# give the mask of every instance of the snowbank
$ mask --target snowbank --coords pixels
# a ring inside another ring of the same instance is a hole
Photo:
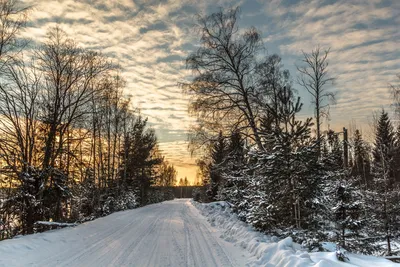
[[[228,202],[216,202],[205,204],[192,201],[193,205],[197,207],[203,215],[207,218],[211,225],[221,230],[221,238],[245,249],[255,257],[249,262],[249,266],[263,266],[270,267],[274,266],[285,267],[301,267],[316,266],[320,267],[347,266],[361,266],[370,267],[381,266],[385,267],[394,266],[400,266],[400,265],[385,259],[372,256],[357,255],[349,253],[348,255],[349,261],[345,263],[336,259],[336,252],[320,252],[310,253],[303,250],[299,244],[294,243],[291,237],[280,240],[276,237],[266,235],[254,230],[252,227],[241,221],[237,217],[231,210]]]
[[[76,223],[66,223],[58,222],[42,221],[38,221],[34,223],[37,225],[44,225],[48,226],[65,227],[71,227],[79,225]]]

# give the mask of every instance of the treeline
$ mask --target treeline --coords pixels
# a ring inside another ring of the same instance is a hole
[[[151,184],[174,185],[176,178],[176,172],[172,166],[165,162],[158,150],[157,139],[153,130],[147,126],[147,120],[141,116],[138,111],[132,110],[130,102],[123,94],[125,83],[117,66],[100,53],[82,48],[62,30],[58,27],[49,29],[46,39],[40,45],[29,45],[17,36],[25,24],[28,10],[19,7],[19,3],[15,1],[0,1],[0,22],[2,26],[0,33],[0,170],[0,238],[8,238],[18,234],[34,233],[36,221],[83,221],[115,211],[138,206],[171,198],[171,194],[163,193],[151,188]]]
[[[341,140],[342,133],[321,130],[322,121],[327,114],[329,104],[335,100],[330,85],[333,79],[329,72],[328,61],[329,50],[325,51],[318,47],[310,53],[304,53],[302,64],[298,66],[299,76],[296,83],[311,95],[315,113],[315,118],[298,119],[302,106],[301,99],[297,95],[289,71],[285,70],[278,55],[265,56],[260,34],[253,28],[243,31],[237,25],[238,9],[222,11],[198,19],[198,29],[201,33],[200,48],[187,58],[187,65],[193,72],[195,76],[192,82],[182,84],[185,91],[191,98],[190,110],[197,118],[198,124],[191,134],[192,149],[202,148],[205,156],[198,162],[207,190],[206,194],[198,197],[205,201],[224,200],[229,202],[242,220],[265,232],[280,236],[292,236],[298,242],[311,249],[321,249],[321,241],[332,241],[350,250],[374,254],[385,253],[389,255],[399,252],[391,249],[392,238],[398,238],[400,222],[400,177],[399,173],[400,159],[400,130],[395,132],[387,113],[382,111],[375,128],[376,136],[373,146],[364,141],[359,130],[355,131],[350,141],[344,144]],[[344,146],[351,147],[349,156]]]

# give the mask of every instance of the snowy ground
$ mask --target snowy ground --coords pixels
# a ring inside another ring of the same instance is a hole
[[[289,238],[279,241],[275,238],[266,236],[253,230],[244,223],[239,221],[224,202],[205,204],[199,204],[187,199],[181,199],[147,206],[142,208],[120,212],[71,228],[67,228],[13,239],[0,242],[0,266],[93,266],[97,267],[106,266],[199,266],[204,267],[211,266],[321,266],[400,266],[384,259],[373,257],[349,255],[350,263],[342,263],[337,261],[334,252],[320,253],[308,253],[303,251]]]
[[[137,209],[119,212],[110,215],[72,228],[66,228],[43,233],[26,236],[0,242],[0,266],[107,266],[169,266],[173,267],[184,266],[245,266],[246,260],[249,256],[247,252],[219,238],[219,233],[206,220],[192,204],[188,199],[163,202]]]
[[[310,266],[323,267],[333,267],[339,266],[348,267],[353,266],[372,267],[383,266],[381,267],[400,266],[400,265],[385,259],[372,256],[366,256],[347,253],[348,262],[341,262],[337,260],[335,251],[331,252],[321,252],[309,253],[305,251],[297,244],[293,242],[291,238],[287,238],[282,240],[272,236],[268,236],[254,230],[248,225],[237,219],[236,215],[232,213],[227,203],[223,202],[215,202],[207,204],[203,204],[191,202],[196,206],[212,225],[222,232],[220,237],[236,246],[248,251],[251,255],[247,262],[246,266],[262,266],[271,267],[275,266],[284,267],[306,267]],[[332,247],[332,244],[325,243],[326,248]]]

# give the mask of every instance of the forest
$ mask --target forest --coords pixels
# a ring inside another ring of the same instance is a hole
[[[198,157],[197,163],[205,190],[195,189],[193,200],[201,202],[226,201],[241,220],[262,232],[282,238],[290,236],[297,242],[311,251],[320,251],[322,242],[334,242],[348,251],[387,256],[400,254],[400,124],[400,74],[397,84],[388,85],[387,93],[393,96],[392,106],[379,110],[373,116],[374,140],[366,140],[361,129],[347,129],[337,132],[324,125],[335,102],[335,74],[329,69],[330,48],[318,46],[303,52],[302,61],[296,66],[297,72],[293,75],[285,68],[279,55],[267,54],[260,32],[254,27],[243,29],[239,27],[239,7],[199,16],[194,30],[199,33],[199,46],[186,57],[186,67],[192,74],[192,81],[183,81],[178,85],[189,100],[189,113],[197,120],[189,132],[189,150]],[[153,185],[168,187],[178,184],[186,187],[189,183],[188,178],[176,180],[177,170],[162,156],[155,131],[123,92],[126,87],[122,68],[98,51],[86,49],[58,26],[48,29],[45,41],[21,38],[21,32],[29,20],[29,8],[21,8],[17,0],[7,0],[0,3],[0,240],[41,231],[40,222],[80,223],[114,212],[172,199],[174,194]],[[315,115],[308,118],[300,114],[304,106],[299,91],[309,94]]]
[[[28,20],[29,8],[21,8],[18,1],[0,1],[0,168],[0,240],[23,234],[33,233],[42,227],[37,222],[82,222],[120,210],[136,207],[173,198],[171,193],[158,190],[150,185],[170,186],[175,184],[176,170],[161,155],[154,130],[148,127],[147,119],[140,116],[140,110],[132,108],[130,101],[123,93],[125,83],[119,67],[99,52],[85,49],[80,46],[59,27],[49,29],[44,43],[34,43],[18,36]]]
[[[204,193],[199,190],[194,196],[196,200],[205,202],[222,200],[229,203],[240,219],[250,224],[262,232],[283,238],[290,236],[297,242],[312,251],[320,251],[322,242],[333,242],[349,251],[380,255],[397,255],[400,251],[398,244],[400,229],[400,125],[393,124],[387,110],[378,110],[374,120],[374,139],[371,143],[363,139],[362,131],[354,128],[350,134],[345,127],[342,132],[326,129],[323,124],[329,115],[329,107],[336,102],[334,86],[335,73],[331,73],[329,68],[330,54],[329,48],[317,47],[309,51],[304,51],[302,60],[297,66],[297,72],[293,78],[284,67],[279,55],[264,55],[265,48],[260,34],[255,28],[239,29],[239,9],[231,9],[199,17],[197,26],[200,36],[200,47],[186,58],[187,69],[193,71],[194,80],[181,85],[190,99],[190,113],[197,118],[198,124],[190,133],[190,148],[194,151],[202,151],[205,155],[197,161],[207,189]],[[301,89],[310,95],[315,116],[308,118],[300,115],[303,105],[298,93]],[[398,114],[400,85],[390,85],[387,92],[393,95],[393,109],[398,122]]]

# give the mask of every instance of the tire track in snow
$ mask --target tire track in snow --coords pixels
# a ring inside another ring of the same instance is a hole
[[[88,236],[84,237],[83,241],[90,241],[90,244],[82,250],[83,249],[74,249],[72,246],[72,250],[77,251],[71,258],[71,255],[65,253],[65,250],[59,250],[59,252],[48,257],[39,262],[37,266],[50,266],[49,262],[50,263],[56,261],[58,262],[59,266],[74,266],[69,264],[82,258],[87,254],[94,251],[95,248],[100,245],[107,244],[110,239],[111,241],[118,232],[124,231],[127,227],[131,226],[135,222],[131,222],[126,225],[121,228],[113,227],[107,227],[105,231],[98,231]],[[60,229],[63,230],[74,230],[73,228],[71,229]],[[86,227],[89,225],[81,225]],[[103,217],[99,219],[104,219]],[[93,223],[94,221],[89,222]]]
[[[71,228],[43,233],[0,242],[0,250],[2,254],[0,258],[0,266],[93,266],[97,267],[110,266],[159,266],[170,267],[193,266],[244,266],[241,248],[236,248],[219,238],[207,221],[188,200],[174,200],[148,206],[133,210],[120,212]],[[19,257],[15,260],[15,248],[21,248],[18,253]]]
[[[127,259],[143,241],[156,227],[156,223],[160,219],[158,218],[149,224],[145,231],[140,231],[138,236],[134,236],[134,235],[130,236],[126,234],[125,236],[129,239],[128,244],[129,244],[124,250],[120,251],[110,264],[110,266],[117,266],[123,261]],[[144,225],[147,221],[143,220],[142,222]]]
[[[108,248],[113,242],[117,242],[117,237],[119,236],[126,231],[126,229],[132,226],[135,222],[131,222],[127,224],[126,224],[120,228],[115,228],[115,230],[110,232],[104,237],[100,235],[100,238],[93,244],[79,253],[76,257],[74,257],[66,262],[67,263],[60,265],[63,266],[79,266],[75,264],[79,264],[82,260],[88,256],[86,255],[96,254],[94,253],[104,247]],[[96,261],[94,262],[99,262],[99,258],[97,258],[92,260]],[[104,254],[99,256],[101,257],[100,258],[104,258]]]

